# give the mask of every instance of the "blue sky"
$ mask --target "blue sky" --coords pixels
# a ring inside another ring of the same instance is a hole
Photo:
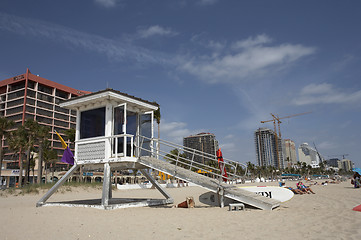
[[[162,116],[161,125],[161,138],[181,144],[183,137],[202,132],[210,132],[215,134],[221,146],[225,158],[243,162],[256,162],[253,131],[260,127],[274,128],[272,124],[261,124],[260,121],[272,119],[270,112],[280,117],[312,111],[312,113],[283,120],[281,127],[282,137],[294,140],[297,146],[303,142],[314,143],[323,156],[348,154],[357,167],[361,166],[360,150],[361,128],[360,124],[361,96],[361,26],[361,1],[356,0],[284,1],[255,0],[251,1],[223,0],[166,0],[162,1],[110,0],[49,1],[1,0],[0,8],[0,80],[24,73],[28,67],[33,74],[82,90],[97,91],[109,87],[160,104]]]

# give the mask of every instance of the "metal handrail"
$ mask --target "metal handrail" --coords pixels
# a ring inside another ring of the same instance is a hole
[[[130,134],[120,134],[116,135],[83,139],[76,141],[77,144],[95,143],[101,141],[108,141],[112,157],[118,158],[119,157],[128,157],[128,139],[130,139],[130,156],[141,157],[143,153],[164,161],[171,162],[174,166],[174,171],[178,168],[183,168],[194,171],[199,171],[219,180],[219,184],[225,179],[229,181],[239,180],[244,178],[247,172],[247,167],[245,164],[224,158],[222,163],[218,162],[217,156],[194,149],[186,147],[167,141],[155,138],[149,138],[144,136],[138,135],[135,136]],[[118,154],[118,142],[119,138],[123,138],[123,153]],[[245,170],[245,174],[242,176],[236,172],[241,168]],[[175,155],[169,151],[171,149],[175,149],[178,151]],[[204,162],[196,161],[196,157],[204,159]],[[143,147],[145,142],[149,143],[149,147]],[[227,177],[224,176],[225,171],[227,171]]]
[[[186,147],[173,143],[163,140],[155,138],[150,138],[143,136],[138,135],[140,145],[135,147],[139,149],[138,153],[140,154],[142,150],[149,153],[153,157],[167,161],[175,161],[171,164],[173,164],[175,168],[180,167],[185,168],[189,170],[194,170],[204,172],[211,176],[220,180],[225,179],[229,181],[238,180],[236,179],[241,179],[246,175],[242,176],[237,174],[237,170],[240,168],[245,168],[245,175],[247,171],[247,167],[245,164],[223,158],[224,162],[220,165],[218,162],[217,156],[194,149]],[[164,147],[175,149],[178,151],[177,155],[171,153],[162,149]],[[205,159],[207,164],[202,163],[194,160],[195,156],[199,156]],[[149,149],[142,147],[145,140],[149,141],[150,145]],[[185,153],[192,157],[188,158],[180,153]],[[228,177],[223,176],[226,169],[228,173]],[[220,170],[219,166],[222,166]]]

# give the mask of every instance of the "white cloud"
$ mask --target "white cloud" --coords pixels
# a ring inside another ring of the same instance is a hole
[[[207,83],[230,82],[230,83],[242,81],[246,79],[250,79],[255,78],[269,74],[283,68],[289,64],[294,62],[304,57],[314,53],[315,49],[311,47],[306,47],[301,45],[285,44],[270,46],[264,46],[265,43],[269,43],[271,41],[269,37],[265,35],[261,35],[254,38],[249,38],[243,41],[240,41],[231,45],[231,50],[234,52],[223,54],[212,54],[208,56],[204,56],[194,57],[184,62],[184,64],[179,68],[185,71],[200,78]]]
[[[225,44],[223,43],[218,42],[214,41],[209,41],[207,45],[207,47],[216,51],[219,51],[224,49],[225,48]]]
[[[237,49],[244,48],[248,48],[257,46],[272,42],[272,39],[268,36],[264,34],[260,35],[259,35],[253,38],[254,37],[249,37],[248,39],[240,41],[235,42],[232,46],[232,48]]]
[[[218,2],[218,0],[200,0],[197,2],[201,5],[212,5]]]
[[[118,61],[127,60],[132,60],[141,63],[154,63],[168,65],[173,63],[167,59],[171,58],[161,52],[153,51],[137,46],[125,41],[113,40],[96,35],[78,31],[73,29],[54,24],[15,16],[2,13],[0,13],[0,28],[18,34],[35,37],[43,39],[45,38],[52,41],[61,43],[65,46],[79,48],[105,55],[110,58]]]
[[[231,140],[235,138],[235,135],[231,134],[227,135],[223,138],[226,139]]]
[[[187,124],[183,122],[167,122],[166,120],[162,120],[160,124],[160,138],[174,143],[182,145],[183,143],[183,137],[186,137],[190,135],[192,131],[187,128]]]
[[[141,38],[148,38],[156,35],[165,36],[174,36],[178,34],[174,31],[173,31],[169,28],[164,28],[158,25],[154,25],[147,28],[142,28],[138,30],[138,36]]]
[[[301,91],[301,95],[310,95],[327,94],[333,92],[331,84],[323,83],[321,84],[311,84],[304,87]]]
[[[322,150],[327,150],[334,149],[338,146],[336,144],[328,141],[324,141],[317,145],[317,149],[318,148]]]
[[[332,84],[324,83],[320,84],[310,84],[302,88],[300,92],[291,102],[294,105],[299,105],[322,104],[331,104],[352,103],[361,102],[361,90],[353,92],[347,93],[340,89],[336,89]]]
[[[220,145],[221,150],[224,152],[230,151],[234,151],[235,148],[236,150],[236,146],[234,142],[222,142]]]
[[[108,8],[115,7],[119,1],[120,0],[94,0],[94,2],[104,7]]]

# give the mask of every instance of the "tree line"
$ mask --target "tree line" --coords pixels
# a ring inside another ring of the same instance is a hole
[[[318,168],[314,168],[310,165],[308,165],[304,162],[297,162],[296,166],[291,167],[287,167],[280,170],[273,166],[257,166],[251,162],[247,162],[247,170],[249,178],[262,177],[274,179],[274,178],[283,174],[298,174],[303,176],[307,176],[309,177],[313,175],[326,175],[330,176],[335,175],[336,171],[334,169],[330,169],[326,168],[326,164],[323,162],[320,163]],[[349,175],[353,172],[347,172],[341,169],[337,174],[344,175]]]
[[[5,154],[4,150],[3,139],[5,139],[8,147],[8,151],[13,153],[19,159],[19,175],[18,186],[22,188],[23,184],[29,184],[30,177],[29,174],[31,168],[34,174],[35,160],[32,153],[36,152],[38,156],[37,183],[42,183],[43,163],[45,163],[45,169],[48,167],[52,167],[54,172],[55,163],[58,161],[57,151],[52,148],[49,139],[51,139],[51,128],[47,126],[39,124],[38,122],[30,119],[26,119],[21,126],[15,128],[15,124],[14,122],[3,117],[0,117],[0,166],[2,165]],[[69,129],[65,133],[70,141],[74,141],[74,129]],[[23,170],[25,170],[25,175],[23,179]],[[0,177],[2,176],[0,167]]]

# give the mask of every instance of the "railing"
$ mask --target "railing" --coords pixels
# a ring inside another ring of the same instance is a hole
[[[121,134],[105,137],[99,137],[77,140],[77,163],[100,163],[109,158],[113,161],[121,161],[125,157],[134,157],[149,156],[166,161],[174,165],[174,168],[183,168],[200,173],[212,178],[216,178],[220,181],[236,181],[243,180],[247,171],[247,165],[224,158],[222,162],[217,159],[217,156],[194,149],[189,148],[163,140],[155,138],[149,138],[144,136],[127,134]],[[109,150],[111,155],[104,154]],[[118,141],[122,141],[121,145]],[[105,146],[110,146],[110,149]],[[227,177],[225,174],[227,171]]]
[[[134,151],[134,135],[126,134],[118,134],[120,135],[115,135],[107,137],[97,137],[93,138],[83,139],[76,141],[77,145],[77,149],[76,158],[78,163],[92,163],[101,161],[105,160],[106,156],[106,142],[110,143],[110,155],[107,155],[111,158],[117,159],[119,157],[132,157],[136,155]],[[122,139],[122,149],[119,153],[119,139]]]
[[[149,138],[142,136],[137,136],[139,139],[139,146],[135,146],[138,148],[139,157],[144,156],[149,156],[169,162],[173,164],[175,168],[180,167],[201,173],[214,178],[222,179],[225,181],[235,181],[243,179],[247,171],[247,165],[238,162],[223,158],[223,162],[218,162],[217,156],[194,149],[189,148],[173,143],[159,139],[153,138]],[[149,142],[149,148],[143,148],[144,142]],[[202,161],[195,161],[198,159],[202,159]],[[224,172],[227,172],[227,177],[225,176]]]
[[[111,152],[113,157],[116,159],[120,156],[120,157],[124,157],[127,156],[131,157],[135,155],[134,150],[134,135],[128,134],[121,134],[117,135],[114,135],[106,138],[111,142],[112,150]],[[123,150],[122,152],[118,152],[119,139],[122,139],[123,143]],[[128,138],[130,139],[130,143],[128,144]],[[129,145],[129,150],[128,152],[128,147]]]

